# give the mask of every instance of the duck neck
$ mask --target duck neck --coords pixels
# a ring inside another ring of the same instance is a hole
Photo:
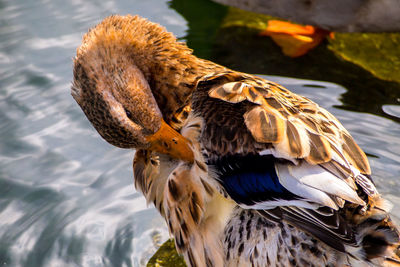
[[[154,45],[142,53],[135,53],[134,63],[140,68],[149,84],[153,94],[162,113],[166,122],[169,123],[174,113],[180,110],[190,102],[190,98],[195,88],[196,83],[199,78],[210,73],[225,69],[226,68],[206,60],[200,59],[191,54],[191,50],[181,43],[175,42],[171,44],[165,44],[161,46]]]

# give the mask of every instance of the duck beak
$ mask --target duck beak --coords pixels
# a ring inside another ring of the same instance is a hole
[[[193,151],[190,146],[190,141],[184,137],[172,128],[163,120],[162,120],[160,129],[152,135],[146,137],[147,141],[151,144],[149,149],[156,151],[160,153],[165,154],[177,159],[180,159],[189,163],[194,163],[194,156]]]

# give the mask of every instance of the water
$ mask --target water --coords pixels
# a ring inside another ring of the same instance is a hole
[[[205,20],[199,12],[214,5],[204,0],[194,1],[198,12],[181,12],[188,9],[184,1],[167,2],[158,0],[82,1],[40,0],[36,1],[0,0],[0,226],[0,266],[142,266],[168,236],[164,222],[153,208],[147,206],[143,197],[134,189],[131,165],[134,152],[115,148],[103,141],[94,130],[70,95],[69,89],[72,78],[72,58],[84,32],[109,14],[137,14],[159,23],[196,48],[196,53],[206,56],[213,52],[213,47],[192,19]],[[384,114],[353,112],[341,99],[352,90],[333,83],[270,76],[266,76],[316,101],[336,115],[368,154],[378,187],[383,194],[395,204],[393,214],[400,217],[400,199],[398,195],[400,166],[400,123],[395,118],[400,118],[400,106],[388,100],[386,105],[379,104]],[[224,7],[219,6],[210,13],[215,23],[224,11]],[[204,24],[201,30],[213,28]]]

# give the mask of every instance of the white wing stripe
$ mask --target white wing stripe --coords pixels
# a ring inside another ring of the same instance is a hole
[[[327,171],[323,168],[317,165],[312,165],[306,162],[302,162],[298,165],[276,164],[276,169],[280,182],[286,189],[295,194],[315,202],[332,208],[337,210],[338,207],[329,195],[332,195],[360,205],[365,205],[364,201],[359,198],[357,194],[346,182]]]
[[[306,200],[314,202],[324,206],[327,206],[333,209],[337,210],[339,208],[329,195],[319,190],[302,183],[295,177],[289,172],[288,165],[284,164],[276,164],[275,167],[280,183],[290,192],[306,199]]]
[[[327,171],[319,165],[311,165],[305,162],[303,162],[297,166],[288,166],[289,172],[295,177],[302,183],[325,192],[357,204],[361,205],[365,205],[364,201],[359,198],[357,194],[348,184],[338,177]]]

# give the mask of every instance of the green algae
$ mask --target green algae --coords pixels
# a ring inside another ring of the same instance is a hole
[[[336,33],[334,39],[329,40],[328,48],[347,61],[354,63],[367,70],[377,77],[384,80],[391,81],[400,82],[400,33]]]
[[[183,257],[178,254],[175,248],[175,245],[173,239],[169,239],[158,249],[156,253],[152,256],[147,265],[147,267],[186,267]]]
[[[270,16],[257,13],[250,12],[239,9],[238,8],[230,7],[228,12],[223,21],[220,28],[235,27],[245,27],[252,30],[259,32],[265,30],[267,26],[270,19],[277,19],[277,18]]]

